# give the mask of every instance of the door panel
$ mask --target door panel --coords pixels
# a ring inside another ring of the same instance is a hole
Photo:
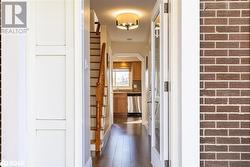
[[[151,75],[152,80],[151,84],[152,84],[152,129],[152,136],[151,140],[152,145],[151,152],[151,162],[154,167],[164,167],[167,160],[169,160],[169,149],[168,142],[169,136],[168,131],[169,125],[168,127],[169,122],[168,118],[169,110],[169,103],[168,99],[169,93],[165,88],[165,84],[168,80],[169,72],[169,66],[168,61],[169,57],[168,50],[168,14],[164,12],[164,7],[166,7],[167,0],[158,0],[155,6],[153,14],[151,21],[151,51],[152,77]]]
[[[66,115],[65,111],[66,111],[65,105],[66,99],[66,78],[65,74],[66,68],[66,61],[65,56],[36,56],[35,83],[35,103],[37,115],[37,119],[65,119]]]
[[[75,82],[74,77],[74,50],[73,40],[74,34],[73,27],[74,23],[73,10],[73,1],[61,0],[52,0],[54,1],[42,0],[37,1],[31,0],[28,3],[28,16],[29,20],[28,29],[28,54],[27,58],[28,66],[27,72],[28,84],[28,118],[29,140],[28,167],[61,167],[74,166],[74,116],[75,112],[74,101],[74,86]]]
[[[45,130],[38,130],[36,133],[36,158],[35,163],[37,166],[35,167],[46,167],[44,166],[51,167],[61,167],[66,166],[66,161],[61,161],[66,159],[66,153],[65,155],[66,147],[65,149],[66,143],[66,141],[65,130],[55,130],[51,131]],[[55,151],[56,149],[56,153],[55,155]]]
[[[160,82],[161,84],[161,71],[160,60],[161,62],[160,51],[160,15],[158,15],[154,21],[154,49],[155,47],[154,54],[154,65],[155,85],[155,94],[154,98],[155,108],[155,119],[154,121],[155,125],[155,129],[154,133],[155,137],[155,146],[156,150],[160,153],[160,124],[161,120],[160,118],[161,116],[160,111],[161,103],[160,99],[161,87]]]
[[[40,1],[36,1],[36,21],[37,33],[37,42],[36,40],[37,45],[65,45],[66,43],[66,26],[65,28],[66,22],[66,16],[65,18],[66,12],[66,1],[62,0],[51,0],[53,1],[45,0],[38,0]],[[49,35],[46,33],[50,32],[50,33],[54,35]]]

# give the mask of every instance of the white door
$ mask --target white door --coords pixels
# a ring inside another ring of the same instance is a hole
[[[74,118],[75,110],[74,105],[75,101],[74,96],[74,57],[74,50],[73,37],[74,33],[73,28],[74,23],[73,18],[73,1],[65,0],[30,0],[27,2],[28,22],[28,27],[27,62],[28,66],[27,70],[28,88],[28,126],[29,134],[28,138],[29,142],[28,158],[28,162],[27,166],[32,167],[71,167],[75,166],[74,161]]]
[[[151,79],[152,91],[152,133],[151,142],[152,146],[151,151],[151,159],[153,167],[162,167],[168,166],[169,158],[169,137],[168,133],[169,129],[169,122],[168,118],[169,112],[169,95],[168,90],[169,80],[169,66],[168,61],[169,57],[168,50],[168,31],[168,5],[167,0],[158,0],[153,11],[151,23],[151,48],[152,52],[151,56],[152,66],[152,75]]]

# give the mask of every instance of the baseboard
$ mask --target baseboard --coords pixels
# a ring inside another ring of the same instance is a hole
[[[148,135],[151,136],[151,134],[149,128],[148,121],[144,122],[142,122],[143,127],[145,127],[145,129]]]
[[[107,130],[106,134],[104,135],[103,142],[102,150],[104,150],[104,148],[105,148],[111,133],[111,129],[112,125],[110,126],[109,127]]]
[[[160,156],[158,152],[154,149],[150,148],[152,149],[151,152],[151,163],[152,167],[161,167],[165,166],[165,161],[164,160],[162,161],[160,160]]]
[[[85,166],[86,167],[92,167],[92,158],[90,156]]]
[[[143,124],[143,126],[145,129],[148,135],[149,133],[148,129],[149,131],[148,126],[147,124]]]

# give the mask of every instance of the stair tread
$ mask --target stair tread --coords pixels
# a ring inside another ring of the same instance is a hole
[[[95,33],[96,35],[96,31],[90,31],[90,33]]]
[[[95,36],[95,37],[90,36],[90,38],[92,38],[99,39],[100,37],[99,36]]]
[[[105,88],[108,88],[108,86],[105,86]],[[92,87],[97,87],[95,86],[89,86]]]
[[[96,127],[92,127],[90,128],[92,131],[96,131]],[[105,129],[102,127],[101,130],[102,131]]]
[[[107,95],[104,95],[104,97],[107,97]],[[97,96],[95,95],[90,95],[93,96]]]
[[[91,118],[96,118],[96,115],[92,115]],[[105,118],[107,117],[103,115],[101,118]]]
[[[100,61],[90,61],[90,63],[100,63]]]
[[[90,107],[97,107],[97,105],[90,105]],[[103,105],[103,107],[107,107],[107,105]]]

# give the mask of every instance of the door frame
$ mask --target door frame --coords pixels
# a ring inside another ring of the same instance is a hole
[[[145,72],[142,71],[146,71],[146,64],[145,57],[144,57],[139,53],[114,53],[111,58],[110,60],[110,64],[112,64],[110,67],[110,76],[113,72],[113,64],[115,59],[119,58],[130,57],[134,57],[138,59],[141,63],[141,83],[145,83],[146,77]],[[146,84],[141,84],[142,100],[142,111],[145,111],[143,112],[142,113],[142,123],[148,130],[148,124],[146,112],[147,99],[146,94],[147,96],[146,89]],[[112,86],[113,84],[112,77],[111,77],[109,85],[112,96],[110,96],[110,105],[114,106],[113,105],[113,93]],[[110,114],[111,112],[113,117],[113,106]],[[112,123],[113,125],[113,121],[112,119]]]
[[[160,62],[160,90],[160,130],[160,154],[155,148],[155,120],[154,122],[155,116],[155,81],[151,79],[151,90],[152,94],[151,99],[152,97],[151,112],[152,119],[151,123],[152,125],[151,150],[151,161],[154,166],[165,166],[165,160],[169,160],[169,137],[168,133],[169,129],[169,114],[170,110],[169,105],[169,100],[171,97],[172,92],[164,92],[164,82],[166,81],[171,82],[169,76],[171,70],[169,67],[169,60],[170,56],[168,50],[169,41],[168,34],[171,33],[168,29],[169,27],[168,13],[164,13],[164,3],[168,3],[168,0],[158,0],[155,5],[151,15],[151,65],[152,69],[151,78],[155,78],[155,61],[154,57],[156,49],[155,48],[155,29],[154,25],[156,20],[159,15],[160,19],[160,41],[159,46],[160,52],[159,50]],[[170,32],[168,33],[164,33],[166,32],[161,30],[163,29]]]
[[[170,84],[171,97],[170,102],[170,113],[169,117],[170,121],[170,132],[169,130],[170,138],[170,166],[176,166],[187,167],[185,166],[199,167],[200,163],[200,133],[199,135],[200,127],[200,84],[199,86],[200,78],[200,14],[199,7],[200,3],[199,0],[193,0],[189,1],[183,0],[169,0],[169,8],[170,14],[169,21],[170,37],[169,35],[170,45],[170,60],[169,64],[171,69],[170,76],[171,83]],[[192,44],[190,41],[192,38]]]
[[[86,9],[82,2],[74,0],[74,32],[75,30],[74,36],[74,40],[75,62],[75,166],[80,166],[83,164],[85,164],[84,159],[86,153],[84,148],[86,148],[85,144],[88,139],[88,137],[83,137],[83,135],[88,134],[86,130],[87,129],[82,127],[86,124],[86,120],[85,115],[83,111],[88,103],[85,102],[84,94],[89,93],[89,90],[84,90],[84,86],[89,83],[84,82],[84,79],[88,76],[84,75],[87,74],[82,70],[87,68],[84,65],[84,61],[86,60],[85,56],[81,56],[82,54],[90,52],[87,50],[86,52],[85,48],[89,48],[89,44],[86,44],[84,41],[89,42],[88,34],[84,33],[85,28],[84,30],[81,26],[85,25],[86,19],[87,18],[83,19],[83,11]],[[83,41],[82,38],[86,39]]]
[[[84,163],[85,159],[86,151],[86,138],[83,137],[84,134],[88,134],[86,126],[86,121],[85,116],[83,111],[85,108],[87,103],[85,102],[84,93],[88,93],[90,91],[84,89],[84,85],[89,84],[83,82],[84,78],[88,78],[85,74],[83,70],[84,64],[84,53],[88,53],[89,47],[89,42],[88,35],[84,31],[88,32],[89,30],[83,29],[82,26],[86,25],[86,21],[88,16],[84,16],[87,18],[82,19],[83,10],[88,10],[88,7],[82,4],[82,2],[88,3],[89,0],[80,1],[72,0],[72,3],[66,3],[65,5],[70,14],[67,19],[70,19],[74,24],[68,28],[72,31],[70,34],[67,34],[72,40],[73,45],[69,45],[69,48],[73,51],[69,54],[73,54],[74,58],[72,68],[75,74],[66,74],[75,79],[69,83],[75,88],[71,93],[74,94],[71,100],[72,104],[74,108],[74,114],[70,117],[75,121],[70,122],[70,126],[74,126],[73,130],[70,134],[70,140],[67,142],[74,142],[74,145],[70,148],[75,153],[72,155],[70,154],[66,156],[66,159],[70,158],[75,166],[80,166]],[[35,11],[34,5],[32,0],[27,0],[28,6],[27,18],[30,18],[28,25],[30,33],[27,34],[26,39],[26,48],[31,49],[26,52],[30,55],[32,55],[35,49],[32,47],[35,41],[35,34],[33,29],[35,29],[34,22],[34,18],[32,15]],[[34,128],[35,126],[29,107],[33,105],[31,99],[30,100],[32,90],[31,89],[33,82],[31,79],[31,71],[29,70],[32,64],[31,59],[26,55],[26,65],[27,69],[26,73],[27,77],[27,84],[28,86],[26,96],[27,102],[27,114],[28,128]],[[26,161],[29,165],[30,161],[34,161],[33,151],[34,137],[28,131],[28,142],[27,147],[29,148],[27,157]],[[84,42],[82,40],[84,36],[86,38]]]
[[[199,84],[200,80],[199,73],[199,52],[200,48],[199,37],[200,32],[199,21],[199,0],[186,1],[184,0],[168,0],[169,4],[169,29],[170,33],[169,38],[169,50],[170,56],[169,60],[170,70],[170,74],[169,78],[170,84],[170,106],[169,121],[170,119],[169,128],[169,154],[170,166],[179,166],[186,167],[186,166],[199,167],[200,153],[199,149],[200,145],[199,132],[200,127],[199,108],[200,104],[199,103]],[[190,41],[192,38],[192,44]]]

